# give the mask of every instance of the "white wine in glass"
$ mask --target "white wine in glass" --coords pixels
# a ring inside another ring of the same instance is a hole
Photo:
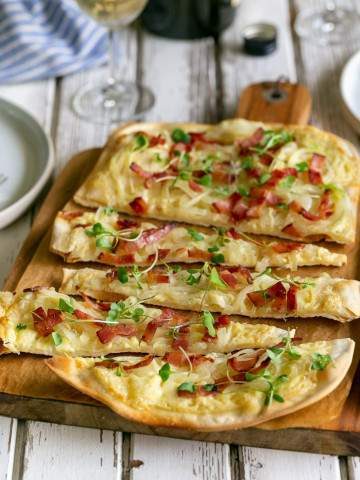
[[[154,97],[151,91],[142,85],[121,80],[120,75],[121,52],[120,48],[121,40],[121,29],[128,25],[140,15],[148,0],[76,0],[80,8],[97,22],[108,29],[110,46],[109,53],[109,63],[110,71],[109,78],[101,84],[93,85],[86,85],[77,92],[73,100],[73,107],[78,115],[90,121],[107,124],[137,118],[152,107],[154,103]]]

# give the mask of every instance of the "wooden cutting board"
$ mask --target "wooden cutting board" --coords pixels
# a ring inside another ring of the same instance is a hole
[[[133,432],[271,448],[343,455],[360,455],[360,404],[359,373],[355,376],[360,353],[357,347],[352,368],[339,388],[325,399],[308,408],[254,428],[226,432],[206,433],[175,429],[149,427],[128,421],[86,396],[65,384],[46,367],[41,357],[29,355],[6,355],[0,359],[0,414],[26,419],[49,421],[63,424],[95,427]],[[63,260],[48,251],[52,222],[58,210],[71,200],[72,195],[95,164],[101,150],[93,149],[79,154],[70,160],[50,191],[17,258],[4,287],[9,290],[20,289],[36,285],[48,285],[59,286]],[[311,101],[309,93],[303,86],[287,84],[276,85],[267,83],[249,86],[241,97],[237,114],[252,120],[278,121],[285,123],[305,123],[309,120]],[[350,336],[360,344],[360,322],[344,324],[324,319],[308,319],[304,320],[288,320],[287,326],[297,328],[299,334],[305,341]],[[343,247],[326,244],[332,249],[347,253],[349,262],[346,267],[330,269],[313,268],[306,270],[316,274],[321,270],[328,270],[332,275],[360,279],[358,264],[360,242],[358,238],[356,245]],[[283,326],[283,322],[271,320],[267,323]]]

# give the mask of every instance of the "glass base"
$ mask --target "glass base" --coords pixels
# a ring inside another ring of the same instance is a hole
[[[335,7],[320,9],[306,9],[298,14],[295,23],[295,30],[300,37],[308,38],[310,40],[323,45],[332,44],[337,44],[343,42],[346,34],[348,39],[349,32],[355,32],[359,21],[359,16],[357,12],[350,8]]]
[[[128,82],[118,81],[118,82],[94,85],[86,85],[77,92],[73,99],[73,109],[80,117],[91,122],[101,124],[108,124],[121,122],[127,120],[138,119],[154,105],[154,96],[150,90],[143,86]]]

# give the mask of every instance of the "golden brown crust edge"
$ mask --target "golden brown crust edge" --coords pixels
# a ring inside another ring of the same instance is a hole
[[[289,414],[307,407],[321,400],[337,388],[345,376],[351,364],[355,343],[349,338],[340,340],[347,343],[345,351],[337,358],[335,366],[326,370],[322,373],[323,377],[315,392],[311,397],[284,407],[283,404],[273,404],[272,409],[258,416],[234,421],[232,423],[211,425],[202,422],[198,419],[187,419],[183,413],[173,415],[168,412],[160,413],[139,411],[122,402],[113,400],[107,392],[101,391],[92,385],[91,378],[81,379],[79,374],[80,370],[76,368],[76,360],[65,357],[55,357],[45,361],[48,367],[66,382],[75,388],[106,405],[119,415],[133,421],[156,427],[168,427],[201,431],[221,431],[241,429],[256,425]]]

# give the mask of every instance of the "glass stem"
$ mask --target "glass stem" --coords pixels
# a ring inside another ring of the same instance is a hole
[[[120,80],[120,70],[122,65],[121,48],[121,39],[122,33],[121,29],[109,29],[109,77],[108,81],[109,85],[113,85]]]

